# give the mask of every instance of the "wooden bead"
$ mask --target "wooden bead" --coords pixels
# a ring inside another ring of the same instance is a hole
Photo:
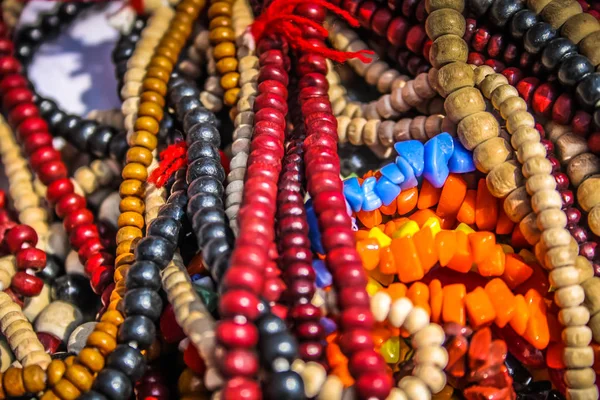
[[[502,118],[507,119],[509,115],[515,112],[520,111],[527,111],[527,102],[519,96],[514,97],[510,97],[500,104],[499,110]]]
[[[62,360],[58,360],[54,359],[49,365],[46,371],[47,378],[49,386],[54,386],[57,382],[61,380],[66,370],[66,366]]]
[[[599,235],[600,231],[600,205],[595,205],[591,210],[588,215],[588,224],[590,229],[595,235]]]
[[[579,284],[579,273],[576,268],[571,266],[566,266],[568,267],[557,268],[553,270],[549,273],[549,282],[554,288],[558,288],[575,284]],[[591,330],[590,332],[590,339],[591,337]]]
[[[490,99],[494,108],[499,109],[501,104],[510,98],[515,98],[513,97],[519,98],[519,94],[517,90],[514,86],[506,84],[507,85],[501,85],[492,91]]]
[[[109,354],[113,351],[116,346],[116,342],[114,338],[104,332],[94,331],[88,338],[87,344],[96,347],[105,356]]]
[[[46,386],[46,374],[42,368],[38,365],[31,365],[24,368],[23,371],[23,379],[26,392],[31,393],[37,393],[45,390]]]
[[[146,131],[152,134],[156,135],[160,128],[159,124],[157,120],[151,117],[143,116],[139,116],[135,121],[134,130],[139,131]]]
[[[433,11],[428,17],[426,21],[425,28],[427,34],[430,39],[434,40],[441,36],[450,34],[462,37],[465,33],[465,19],[461,13],[452,9],[446,8]]]
[[[143,102],[150,102],[155,103],[159,105],[159,107],[164,107],[165,105],[165,101],[164,96],[154,91],[153,91],[148,90],[143,92],[140,96],[140,101]]]
[[[431,13],[436,10],[447,9],[452,9],[462,13],[464,9],[464,0],[426,0],[425,4],[425,8],[427,13]]]
[[[130,226],[124,226],[117,231],[116,239],[116,243],[121,243],[128,240],[132,240],[143,237],[143,233],[139,228]]]
[[[592,333],[590,328],[586,326],[580,326],[578,327],[569,327],[565,328],[562,332],[562,337],[563,341],[567,347],[584,347],[589,345],[592,339]]]
[[[472,150],[480,144],[490,139],[498,136],[500,128],[496,119],[492,114],[485,112],[479,112],[468,116],[460,121],[458,124],[457,131],[458,136],[461,142],[468,150]]]
[[[460,62],[454,62],[440,68],[437,74],[437,89],[442,97],[446,97],[451,93],[459,89],[467,87],[473,87],[474,83],[474,76],[473,69],[468,64]]]
[[[367,120],[363,118],[353,118],[348,126],[347,135],[349,142],[354,145],[363,145],[363,130],[366,124]]]
[[[527,0],[527,7],[536,14],[540,14],[545,7],[553,1],[551,0]]]
[[[524,163],[522,168],[523,174],[525,178],[529,178],[531,176],[539,174],[552,174],[552,165],[548,159],[544,157],[534,157],[529,159]]]
[[[565,347],[563,355],[563,360],[567,368],[587,368],[592,366],[594,362],[594,353],[592,347],[586,346],[588,347]]]
[[[562,36],[566,37],[574,43],[577,44],[586,37],[591,34],[600,30],[600,24],[595,17],[588,13],[580,13],[571,17],[562,25],[561,32]]]
[[[86,392],[91,388],[93,381],[93,377],[83,365],[75,364],[69,367],[68,367],[65,374],[65,378],[69,380],[75,387],[81,391]]]
[[[226,57],[221,59],[216,63],[216,65],[217,69],[220,74],[225,74],[231,72],[235,72],[237,69],[237,65],[238,63],[236,58],[234,57]]]
[[[580,305],[584,302],[585,296],[583,289],[580,285],[574,285],[562,288],[555,291],[555,295],[554,299],[557,305],[561,308],[565,308],[574,307]]]
[[[501,86],[508,85],[508,80],[503,74],[494,73],[486,76],[481,82],[478,86],[485,97],[489,99],[494,91]]]
[[[597,386],[592,385],[583,389],[567,388],[566,393],[567,391],[567,398],[571,400],[592,400],[600,398]]]
[[[134,146],[129,149],[126,154],[126,163],[130,164],[131,163],[137,163],[142,165],[147,168],[151,163],[153,159],[153,156],[151,151],[144,147],[138,146]],[[137,179],[135,178],[129,178],[132,179]]]
[[[519,224],[519,227],[524,237],[529,244],[533,245],[539,241],[541,233],[537,227],[535,213],[531,212],[522,219]]]
[[[556,182],[555,178],[551,175],[535,175],[527,179],[526,186],[528,193],[532,196],[539,191],[550,190],[554,191],[556,187]]]
[[[4,373],[2,378],[3,382],[3,387],[7,395],[11,397],[18,397],[23,396],[26,392],[22,375],[22,368],[9,367]]]
[[[495,167],[491,170],[486,178],[487,187],[491,194],[498,198],[503,198],[515,190],[522,185],[523,181],[519,166],[515,161],[505,161]]]
[[[593,175],[600,173],[600,158],[591,153],[584,153],[574,157],[568,162],[567,171],[566,171],[571,183],[574,187],[578,187],[584,180]]]
[[[579,49],[580,53],[586,56],[594,66],[600,65],[600,47],[596,44],[600,43],[600,31],[597,31],[590,34],[583,39],[579,43]]]
[[[62,379],[55,384],[52,390],[63,400],[75,400],[81,395],[81,391],[77,389],[78,388],[66,379]]]
[[[510,115],[509,116],[506,121],[506,128],[510,134],[515,132],[519,127],[526,126],[533,128],[535,127],[535,120],[533,116],[529,113],[525,111],[517,111]]]
[[[157,144],[157,140],[156,136],[147,131],[139,130],[133,133],[129,142],[131,146],[135,145],[144,147],[152,151],[156,149]]]
[[[584,368],[580,369],[569,369],[565,370],[564,379],[565,382],[569,388],[578,389],[585,389],[593,386],[596,378],[595,371],[591,368]]]
[[[447,64],[454,62],[461,62],[466,63],[468,59],[468,47],[465,41],[460,36],[454,35],[445,35],[434,40],[430,52],[429,58],[432,66],[438,69]]]
[[[453,123],[458,123],[467,117],[477,113],[485,111],[485,103],[480,91],[477,89],[470,87],[466,87],[453,92],[446,99],[444,106],[447,116]]]
[[[528,141],[521,144],[517,151],[517,156],[518,160],[522,163],[526,162],[528,159],[538,157],[546,157],[546,150],[544,146],[538,141]]]
[[[103,356],[97,349],[90,347],[86,347],[78,354],[78,358],[79,362],[93,372],[98,372],[104,368],[105,361]]]
[[[551,25],[554,29],[558,30],[569,18],[582,13],[582,7],[576,0],[552,0],[541,12],[541,16],[543,20]]]
[[[509,143],[503,137],[494,137],[478,145],[473,152],[473,158],[476,168],[480,171],[486,173],[490,172],[495,167],[508,160],[512,155],[512,150]]]
[[[559,311],[558,316],[559,321],[562,325],[567,326],[578,326],[587,325],[590,320],[590,314],[586,307],[582,306],[578,306],[576,307],[564,308]],[[594,328],[592,324],[589,325],[591,329],[594,334],[594,340],[598,340],[597,339]],[[598,318],[599,323],[600,322],[600,318]]]
[[[141,181],[146,181],[148,176],[147,169],[143,164],[135,163],[128,163],[123,169],[122,174],[122,178],[126,180],[127,179],[135,179]]]
[[[581,154],[589,152],[589,148],[585,139],[580,136],[570,133],[568,133],[561,136],[555,143],[556,147],[556,151],[558,155],[561,162],[565,163],[569,162],[572,158]]]
[[[577,194],[577,198],[581,207],[584,211],[588,212],[594,207],[600,203],[600,175],[594,175],[587,179],[578,187]]]

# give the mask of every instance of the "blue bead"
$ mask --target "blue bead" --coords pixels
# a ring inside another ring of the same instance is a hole
[[[403,183],[405,179],[404,175],[402,173],[396,164],[390,163],[380,169],[381,174],[387,178],[395,184],[399,185]]]
[[[328,335],[336,331],[337,329],[337,324],[331,319],[326,317],[322,317],[320,320],[321,325],[324,329],[326,335]]]
[[[343,185],[344,183],[344,195],[347,201],[350,205],[353,211],[357,212],[361,210],[364,197],[358,178],[354,177],[344,180]]]
[[[321,241],[321,236],[318,224],[318,220],[313,208],[311,198],[305,204],[305,208],[307,217],[307,221],[309,226],[309,238],[311,242],[311,247],[314,252],[321,254],[326,254]]]
[[[444,155],[445,161],[448,162],[452,155],[454,151],[454,146],[455,140],[448,132],[443,132],[428,141],[438,141],[438,145]]]
[[[434,137],[425,144],[425,167],[423,176],[433,186],[437,188],[441,188],[449,174],[449,170],[447,165],[448,161],[444,152],[444,145],[443,141],[437,140],[437,137]]]
[[[418,177],[422,175],[424,168],[424,148],[423,144],[419,141],[415,140],[408,140],[410,141],[397,142],[394,146],[399,156],[403,157],[410,165],[413,168],[415,176]]]
[[[312,266],[315,272],[315,280],[317,287],[322,288],[330,286],[332,283],[332,276],[326,267],[324,262],[319,259],[313,260]]]
[[[397,156],[395,162],[398,167],[404,176],[405,178],[404,182],[400,186],[402,190],[409,189],[418,186],[418,181],[414,173],[413,169],[407,161],[403,157]]]
[[[454,139],[454,152],[452,156],[449,160],[448,166],[451,173],[464,173],[471,172],[475,171],[475,166],[473,160],[472,152],[468,151],[460,142],[461,141]]]
[[[363,189],[364,198],[362,208],[366,211],[372,211],[382,206],[382,202],[375,191],[375,186],[377,181],[375,177],[369,177],[363,181],[362,189]]]
[[[377,194],[383,203],[383,204],[387,206],[393,202],[400,193],[401,191],[400,187],[394,183],[384,176],[382,176],[378,181],[375,190]]]

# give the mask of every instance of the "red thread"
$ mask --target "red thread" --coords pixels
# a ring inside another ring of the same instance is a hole
[[[168,181],[172,174],[182,167],[187,164],[187,146],[185,141],[181,141],[169,146],[160,153],[160,162],[158,167],[152,171],[148,179],[148,182],[153,184],[159,188],[164,186]]]
[[[307,0],[274,0],[263,13],[254,22],[249,28],[256,42],[267,35],[274,34],[283,36],[294,49],[314,53],[341,63],[353,58],[357,58],[366,64],[373,60],[366,55],[374,55],[372,50],[362,50],[355,52],[344,52],[331,49],[313,41],[305,40],[304,35],[305,30],[303,27],[309,26],[315,29],[317,33],[326,39],[329,32],[321,25],[305,17],[292,14],[295,6],[306,3]],[[349,13],[334,5],[329,3],[325,0],[309,0],[315,4],[321,6],[341,17],[354,27],[359,27],[359,22]]]

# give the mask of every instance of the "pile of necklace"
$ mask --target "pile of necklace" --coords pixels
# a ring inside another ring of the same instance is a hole
[[[42,43],[56,38],[82,14],[100,12],[103,5],[88,1],[64,1],[29,25],[18,24],[24,2],[2,0],[0,27],[0,154],[7,190],[0,193],[0,399],[87,400],[169,399],[260,400],[370,400],[597,400],[600,365],[600,253],[595,255],[600,235],[600,13],[600,2],[577,0],[140,0],[124,4],[112,21],[121,34],[112,54],[121,108],[74,116],[36,92],[27,71]]]

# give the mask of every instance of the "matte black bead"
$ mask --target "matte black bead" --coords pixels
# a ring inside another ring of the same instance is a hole
[[[222,182],[213,176],[202,176],[193,180],[189,186],[188,190],[189,194],[206,193],[214,194],[215,196],[222,197],[224,193],[224,188]]]
[[[203,176],[208,176],[213,177],[222,182],[225,178],[225,173],[223,168],[219,160],[212,159],[206,158],[200,158],[189,164],[188,167],[186,179],[188,183],[192,182],[196,179]]]
[[[141,315],[145,316],[155,322],[161,315],[163,306],[161,297],[159,295],[156,291],[146,288],[138,288],[129,290],[125,293],[122,304],[125,316]]]
[[[112,400],[128,400],[131,396],[133,392],[133,387],[130,379],[123,373],[117,370],[109,368],[105,368],[99,372],[94,381],[92,388]]]
[[[193,144],[197,141],[202,141],[207,142],[213,145],[218,148],[220,146],[221,140],[220,134],[216,127],[213,125],[205,123],[199,123],[186,130],[187,142],[189,145]],[[190,112],[196,112],[194,110]]]
[[[139,350],[125,344],[119,344],[106,359],[106,367],[120,371],[128,377],[131,381],[136,382],[141,379],[146,371],[146,363],[143,356]]]
[[[136,259],[141,261],[145,260],[154,262],[161,268],[163,268],[171,261],[176,245],[161,237],[157,236],[147,236],[139,241],[135,249],[135,253]]]
[[[138,315],[136,316],[127,316],[119,328],[118,337],[119,343],[124,343],[135,342],[138,344],[138,348],[144,350],[149,348],[153,342],[156,334],[156,328],[154,322],[145,316]]]
[[[220,258],[224,258],[225,263],[223,273],[227,268],[232,246],[226,238],[215,238],[206,243],[202,250],[202,254],[203,258],[207,265],[213,267],[218,268],[217,262]]]
[[[225,223],[225,216],[222,209],[216,208],[206,208],[200,211],[196,212],[193,216],[192,221],[192,225],[195,230],[204,225],[212,223]]]
[[[591,73],[594,72],[594,67],[591,63],[588,58],[582,55],[574,55],[564,59],[558,70],[558,78],[560,83],[567,86],[574,86],[584,78]]]
[[[180,99],[175,105],[178,118],[182,120],[186,114],[192,110],[197,108],[202,107],[202,104],[197,96],[185,96]]]
[[[81,122],[81,118],[77,116],[73,115],[68,115],[63,119],[59,125],[57,130],[57,134],[62,137],[68,137],[73,129]]]
[[[488,14],[489,20],[496,26],[501,27],[505,26],[509,19],[516,13],[524,8],[524,0],[495,0],[489,9]]]
[[[545,22],[538,22],[531,28],[525,33],[524,40],[524,46],[527,51],[533,54],[537,54],[553,39],[557,36],[557,32],[551,26],[551,25]]]
[[[183,123],[183,127],[185,132],[189,132],[190,128],[197,124],[207,124],[216,126],[217,122],[217,119],[214,114],[203,107],[201,107],[190,111],[184,116]]]
[[[185,97],[195,97],[199,96],[199,92],[194,86],[190,85],[186,85],[182,84],[177,86],[171,87],[170,83],[168,92],[168,96],[170,104],[177,105],[180,100]]]
[[[119,133],[113,137],[109,144],[109,153],[112,158],[118,161],[122,161],[125,157],[127,151],[129,147],[127,142],[126,133]]]
[[[223,210],[223,203],[221,199],[209,194],[200,193],[191,197],[188,203],[187,208],[187,214],[193,216],[197,212],[204,209],[216,207]]]
[[[98,126],[94,133],[89,137],[88,142],[88,146],[91,153],[95,156],[99,158],[106,156],[108,153],[109,145],[114,135],[113,130],[107,126]]]
[[[88,120],[84,120],[79,124],[73,128],[67,136],[70,142],[78,149],[83,151],[87,149],[89,139],[95,132],[99,125],[94,121]]]
[[[294,361],[298,354],[298,347],[295,338],[286,331],[272,335],[266,335],[260,338],[259,349],[260,347],[259,355],[260,353],[261,358],[265,364],[270,365],[278,358],[286,359],[290,364]]]
[[[256,325],[259,332],[259,337],[270,337],[280,333],[283,333],[287,331],[287,327],[284,321],[279,317],[271,313],[268,313],[257,320]]]
[[[78,400],[108,400],[105,396],[93,390],[89,390],[89,391],[82,393],[78,398]]]
[[[468,0],[468,5],[469,5],[468,9],[477,17],[484,15],[492,4],[494,0]]]
[[[181,227],[181,223],[174,219],[166,216],[159,216],[151,221],[147,228],[147,235],[159,236],[165,239],[174,244],[177,244],[179,238],[179,234]]]
[[[294,371],[290,370],[273,373],[270,375],[268,380],[265,384],[264,396],[266,400],[279,400],[283,399],[290,400],[304,400],[305,398],[303,381],[300,375]]]
[[[510,31],[511,35],[515,38],[522,38],[525,34],[534,24],[538,22],[538,18],[535,13],[527,9],[522,10],[517,12],[512,19],[510,25]]]
[[[216,160],[220,160],[220,156],[219,154],[218,147],[208,142],[201,140],[197,140],[188,147],[188,151],[187,155],[188,159],[188,164],[198,159],[203,158],[208,158]]]
[[[216,222],[205,224],[196,228],[195,227],[198,243],[204,244],[208,242],[209,240],[217,238],[227,238],[227,226],[224,221],[220,222]]]
[[[126,288],[129,290],[139,288],[146,288],[157,291],[162,287],[161,280],[160,269],[158,265],[150,261],[136,261],[131,266],[128,271],[126,279]]]
[[[561,62],[569,55],[573,55],[577,54],[577,46],[568,39],[562,37],[558,37],[549,42],[542,52],[541,61],[544,67],[551,71],[558,67]]]
[[[585,107],[590,109],[596,107],[600,99],[600,73],[592,73],[586,77],[577,85],[575,95],[576,93],[576,98],[581,105]]]
[[[95,296],[90,286],[89,281],[85,276],[78,274],[66,274],[55,279],[52,285],[51,294],[53,300],[61,300],[84,308],[87,305],[95,305]]]

